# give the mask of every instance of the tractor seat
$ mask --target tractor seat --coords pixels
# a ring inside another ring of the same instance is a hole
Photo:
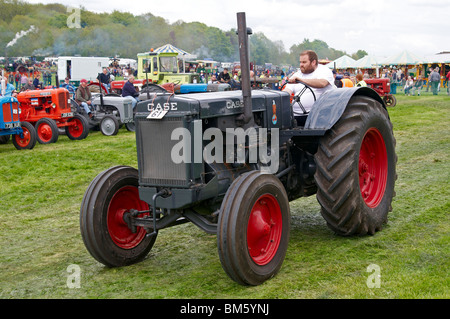
[[[295,118],[297,125],[298,126],[304,127],[305,123],[309,113],[307,113],[300,115],[296,115]]]

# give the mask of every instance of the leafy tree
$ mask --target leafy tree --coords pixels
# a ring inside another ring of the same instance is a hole
[[[358,60],[362,58],[367,55],[369,54],[364,50],[358,50],[356,53],[352,54],[352,56],[351,57],[356,60]]]
[[[0,0],[0,56],[59,55],[106,56],[117,56],[132,58],[136,58],[137,53],[144,52],[168,43],[175,45],[188,52],[196,54],[199,59],[211,58],[217,61],[230,62],[239,61],[238,37],[234,28],[230,30],[223,30],[198,22],[187,23],[180,20],[172,24],[162,17],[155,16],[149,12],[136,16],[130,13],[116,10],[111,13],[96,13],[86,10],[82,5],[80,9],[81,15],[80,28],[70,28],[67,24],[67,19],[72,12],[67,12],[67,7],[60,4],[29,4],[21,0]],[[308,49],[316,51],[320,58],[336,59],[346,52],[331,48],[323,41],[306,39],[301,43],[291,46],[287,52],[282,42],[269,40],[262,32],[257,32],[249,37],[250,60],[261,66],[265,63],[298,65],[298,57],[301,51]],[[15,36],[19,32],[28,30],[32,24],[36,27],[37,32],[31,32],[6,49],[6,46]],[[364,50],[359,50],[352,56],[359,58],[367,54]]]

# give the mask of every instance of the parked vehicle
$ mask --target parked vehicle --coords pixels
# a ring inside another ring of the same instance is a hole
[[[63,129],[68,137],[73,140],[80,140],[86,138],[89,132],[88,124],[85,118],[80,115],[73,112],[71,108],[71,103],[68,90],[61,88],[55,89],[32,90],[19,93],[17,98],[20,103],[21,113],[20,117],[22,122],[27,122],[33,124],[36,130],[38,142],[44,144],[53,143],[57,141],[59,136],[59,128]]]
[[[394,107],[396,104],[396,100],[395,96],[390,93],[390,80],[387,78],[378,78],[374,79],[365,79],[366,84],[367,82],[368,87],[370,87],[376,91],[382,98],[387,106]]]
[[[17,99],[13,97],[0,97],[0,144],[6,144],[12,136],[13,145],[19,150],[26,149],[33,149],[36,143],[37,137],[36,131],[30,123],[26,122],[20,122],[20,114],[19,103]]]

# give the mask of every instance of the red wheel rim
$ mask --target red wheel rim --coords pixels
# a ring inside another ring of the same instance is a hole
[[[386,147],[381,133],[376,128],[371,128],[366,133],[363,140],[359,156],[359,181],[361,194],[367,206],[371,208],[377,207],[384,195],[387,181],[388,164]]]
[[[137,246],[145,237],[146,233],[145,229],[141,227],[137,227],[137,230],[134,234],[123,219],[124,213],[132,209],[135,209],[140,211],[144,210],[148,210],[148,205],[139,199],[138,187],[126,186],[119,189],[112,198],[108,207],[107,220],[107,225],[110,236],[114,243],[121,248],[126,249],[131,249]],[[148,213],[140,215],[140,217],[148,214]]]
[[[68,128],[69,133],[75,138],[79,138],[82,135],[83,131],[83,125],[80,119],[74,118],[71,121],[72,123]]]
[[[280,207],[275,197],[269,194],[265,194],[260,196],[253,206],[250,215],[247,228],[247,242],[249,254],[254,262],[258,265],[265,265],[271,261],[276,254],[280,243],[282,231],[282,216]]]
[[[20,134],[15,135],[16,143],[22,148],[24,148],[28,146],[31,140],[31,135],[29,131],[29,130],[24,127],[22,127],[23,133],[23,138],[20,137]]]
[[[49,142],[51,139],[53,134],[52,129],[50,125],[46,123],[41,123],[37,129],[37,131],[38,135],[41,141],[45,142]]]

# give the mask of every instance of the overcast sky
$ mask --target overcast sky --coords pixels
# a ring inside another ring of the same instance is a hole
[[[332,48],[345,51],[350,54],[355,53],[359,49],[367,51],[370,55],[385,57],[407,50],[421,56],[434,54],[443,51],[450,51],[450,0],[359,0],[220,0],[140,0],[136,1],[112,0],[92,0],[88,1],[74,0],[24,0],[30,3],[59,3],[69,6],[77,7],[82,6],[88,10],[96,12],[111,12],[115,10],[124,11],[139,15],[149,12],[165,19],[170,23],[180,20],[187,22],[198,21],[227,31],[237,27],[236,12],[246,12],[247,26],[252,28],[253,32],[262,32],[273,41],[282,40],[287,51],[291,46],[302,42],[306,38],[310,40],[319,39],[326,42]]]

